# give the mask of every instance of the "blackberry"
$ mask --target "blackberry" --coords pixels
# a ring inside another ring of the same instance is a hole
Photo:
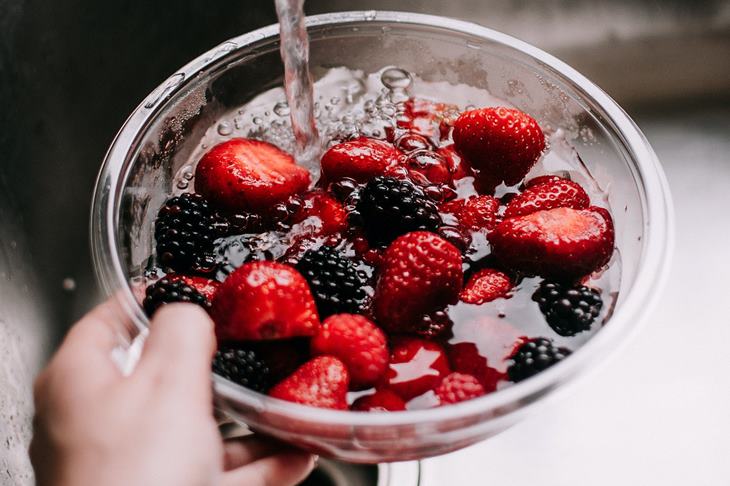
[[[419,230],[436,231],[442,223],[437,207],[424,193],[422,189],[411,182],[390,177],[378,176],[369,181],[362,190],[360,198],[357,204],[357,211],[361,218],[363,226],[371,243],[378,245],[388,244],[400,235],[413,231]]]
[[[198,194],[186,193],[178,196],[168,199],[160,209],[155,224],[155,233],[157,256],[163,267],[178,271],[185,271],[191,269],[196,263],[197,258],[203,255],[208,254],[213,250],[215,241],[219,235],[219,219],[204,197]]]
[[[266,362],[259,357],[256,352],[250,349],[229,348],[225,348],[217,351],[212,363],[212,370],[217,374],[240,385],[261,393],[265,393],[272,384],[270,377],[271,375],[269,367]]]
[[[193,287],[188,285],[180,280],[174,280],[164,277],[153,284],[147,287],[145,297],[143,301],[143,307],[147,315],[151,317],[160,306],[170,303],[179,302],[187,302],[199,305],[207,310],[211,307],[210,301]]]
[[[546,369],[567,357],[572,352],[568,349],[563,347],[556,347],[551,340],[544,338],[536,338],[520,345],[512,357],[513,363],[508,368],[507,373],[510,381],[518,382],[528,378]]]
[[[533,295],[532,299],[536,302],[551,328],[561,336],[572,336],[589,329],[599,314],[603,304],[599,291],[582,285],[572,286],[554,282],[543,281],[539,287]]]
[[[367,278],[364,273],[358,270],[353,262],[342,255],[337,249],[327,246],[322,246],[321,248],[307,251],[299,261],[296,267],[308,282],[316,303],[321,318],[338,313],[360,313],[365,305],[367,294],[364,287],[367,283]]]

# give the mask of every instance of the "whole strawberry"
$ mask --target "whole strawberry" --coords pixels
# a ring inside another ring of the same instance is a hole
[[[456,301],[463,284],[462,258],[459,250],[443,238],[430,232],[417,231],[398,237],[384,252],[374,298],[374,311],[377,322],[389,332],[406,332],[413,329],[414,325],[421,321],[424,315]]]
[[[351,410],[355,411],[370,412],[403,411],[406,410],[406,405],[402,398],[395,393],[387,389],[378,390],[373,394],[360,397],[351,405]]]
[[[527,215],[505,219],[489,236],[493,254],[502,265],[516,271],[558,280],[571,280],[588,274],[598,269],[607,263],[613,251],[614,239],[614,230],[610,214],[603,208],[591,207],[584,210],[561,208],[535,212]]]
[[[513,185],[519,182],[539,159],[545,147],[545,137],[540,127],[534,119],[522,111],[504,107],[474,109],[462,113],[454,124],[453,137],[457,150],[468,159],[474,168],[482,172],[491,180],[502,181],[509,185]]]
[[[364,316],[351,314],[335,314],[324,320],[318,334],[311,339],[311,350],[313,355],[331,355],[337,357],[347,366],[351,380],[351,388],[356,389],[363,389],[374,385],[383,374],[387,367],[389,356],[386,336],[374,323]]]
[[[349,376],[345,365],[337,358],[330,356],[319,356],[307,362],[270,390],[269,395],[276,398],[315,407],[343,410],[348,408],[346,397],[349,384]]]
[[[334,182],[344,178],[349,178],[361,183],[367,181],[376,176],[385,174],[386,170],[398,164],[402,155],[393,145],[379,140],[361,137],[354,140],[343,142],[333,146],[325,152],[321,160],[322,178],[329,182]]]
[[[435,389],[435,393],[439,400],[441,405],[452,404],[476,398],[485,394],[485,389],[475,377],[467,374],[459,373],[451,373],[443,379],[439,386]]]
[[[472,276],[464,287],[460,294],[460,300],[467,303],[474,304],[482,304],[508,295],[512,287],[512,283],[509,277],[505,274],[497,270],[486,268],[478,271]]]
[[[306,233],[316,235],[328,235],[344,231],[347,227],[347,213],[341,203],[326,193],[317,191],[306,194],[302,199],[302,206],[293,216],[292,223],[301,223],[306,220],[310,220],[308,227],[302,230]]]
[[[393,345],[388,369],[381,382],[382,386],[394,392],[406,401],[434,389],[450,371],[447,358],[443,348],[435,342],[412,337],[401,337],[396,339]]]
[[[315,304],[307,282],[295,269],[287,265],[268,261],[245,263],[232,273],[220,286],[212,305],[211,314],[216,324],[216,332],[220,340],[253,340],[280,339],[301,336],[311,336],[317,333],[320,324]]]
[[[583,188],[575,182],[562,178],[552,177],[541,183],[533,183],[509,202],[504,214],[505,218],[523,215],[542,210],[546,210],[561,207],[567,207],[575,209],[586,209],[590,204],[589,197]]]
[[[292,157],[275,146],[263,141],[240,138],[235,138],[216,145],[202,157],[197,166],[195,176],[195,190],[205,196],[213,205],[233,212],[240,211],[264,212],[274,205],[286,201],[290,196],[305,191],[310,183],[310,174],[306,169],[297,165]]]

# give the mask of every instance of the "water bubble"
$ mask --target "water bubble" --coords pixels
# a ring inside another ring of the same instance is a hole
[[[75,280],[70,277],[68,277],[63,279],[62,283],[62,287],[64,291],[72,292],[75,290],[77,285]]]
[[[381,81],[383,85],[390,89],[398,89],[396,88],[405,89],[411,85],[412,79],[410,73],[402,69],[393,67],[385,70],[381,75]]]
[[[283,102],[277,102],[273,109],[274,113],[279,116],[288,116],[290,113],[290,109],[288,104],[289,103],[281,101]]]
[[[339,97],[335,96],[330,99],[330,103],[333,105],[336,105],[340,103],[341,99]]]
[[[263,119],[261,117],[257,116],[256,115],[253,119],[253,123],[257,125],[261,125],[263,123]]]
[[[233,128],[229,122],[223,122],[219,123],[218,127],[217,128],[218,133],[222,136],[227,136],[233,133]]]
[[[176,185],[177,188],[183,190],[187,189],[189,186],[189,181],[187,180],[181,179],[183,180],[178,181]]]
[[[192,180],[194,176],[194,172],[192,166],[187,166],[183,167],[181,174],[183,179],[188,180]]]

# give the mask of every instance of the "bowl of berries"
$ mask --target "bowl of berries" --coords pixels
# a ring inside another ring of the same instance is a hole
[[[321,454],[355,462],[400,461],[446,453],[491,436],[513,424],[546,398],[600,363],[631,335],[648,311],[666,275],[672,244],[671,202],[663,172],[649,144],[634,123],[612,99],[572,68],[530,45],[474,24],[438,17],[395,12],[351,12],[308,17],[311,77],[314,82],[314,121],[322,147],[308,165],[294,158],[297,148],[282,82],[278,25],[233,38],[189,63],[152,92],[127,120],[109,149],[97,183],[91,229],[95,267],[102,288],[122,300],[130,321],[130,339],[147,328],[148,320],[161,305],[182,301],[202,305],[215,323],[219,349],[212,364],[217,407],[227,418]]]

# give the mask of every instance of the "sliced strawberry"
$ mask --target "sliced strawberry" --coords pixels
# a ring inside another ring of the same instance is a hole
[[[235,138],[218,144],[205,154],[198,163],[195,175],[195,190],[205,196],[213,205],[232,211],[244,211],[263,212],[273,205],[284,201],[294,194],[304,191],[310,185],[310,173],[305,169],[297,165],[292,157],[275,146],[266,142],[251,139]]]
[[[485,394],[485,389],[475,377],[471,375],[456,372],[446,376],[435,390],[435,393],[439,400],[441,405],[452,404],[476,398]]]
[[[527,339],[519,330],[504,320],[489,316],[484,316],[470,322],[466,322],[454,327],[454,336],[447,347],[447,351],[452,370],[471,375],[477,378],[487,392],[494,391],[499,381],[506,379],[506,372],[509,365],[509,360],[515,349]]]
[[[545,137],[537,122],[527,114],[518,110],[502,107],[477,109],[462,113],[454,124],[453,139],[457,150],[469,160],[472,165],[491,180],[503,181],[510,186],[519,182],[539,159],[545,147]]]
[[[507,206],[504,214],[505,218],[523,215],[542,210],[547,210],[562,207],[567,207],[575,209],[586,209],[590,204],[590,198],[580,185],[567,179],[559,178],[552,178],[540,183],[532,183],[523,192],[512,199]]]
[[[313,218],[314,234],[319,236],[328,235],[344,231],[347,227],[347,213],[341,203],[331,196],[323,192],[315,191],[304,195],[301,208],[293,215],[292,223],[300,223],[306,219]]]
[[[470,231],[479,231],[483,230],[490,231],[498,224],[498,217],[497,213],[499,206],[499,202],[496,198],[486,195],[472,196],[468,199],[459,199],[442,204],[440,208],[441,212],[453,214],[457,221],[460,228]]]
[[[374,310],[377,321],[389,332],[407,332],[420,322],[424,315],[456,301],[463,282],[462,260],[459,250],[443,238],[433,233],[422,231],[416,231],[400,236],[385,251],[380,266],[380,273],[374,296]]]
[[[460,293],[460,297],[461,301],[472,304],[482,304],[508,295],[513,285],[509,277],[505,274],[497,270],[486,268],[476,272],[469,280]]]
[[[216,331],[220,340],[255,340],[280,339],[301,336],[311,336],[317,333],[320,325],[315,304],[307,282],[295,269],[287,265],[268,261],[245,263],[231,274],[222,284],[214,299],[211,314],[216,324]]]
[[[178,274],[168,274],[167,277],[170,281],[181,281],[196,290],[210,301],[212,301],[217,291],[221,284],[218,281],[199,276],[193,276]]]
[[[389,357],[386,335],[377,326],[364,316],[351,314],[335,314],[324,320],[318,334],[311,341],[312,355],[332,355],[343,361],[347,367],[351,378],[351,385],[353,389],[364,389],[375,384],[386,370]]]
[[[389,367],[384,377],[382,385],[399,395],[403,400],[407,401],[426,392],[435,388],[450,371],[446,354],[440,345],[432,341],[408,337],[399,337],[393,344]]]
[[[326,151],[321,160],[322,178],[329,182],[334,182],[344,178],[349,178],[361,183],[367,181],[376,176],[385,174],[388,169],[399,164],[402,154],[392,145],[384,141],[361,137],[354,140],[343,142],[335,145]]]
[[[603,208],[591,207],[582,211],[570,208],[558,208],[505,219],[489,236],[493,253],[500,263],[510,269],[532,275],[537,275],[558,280],[565,279],[574,279],[588,274],[598,269],[607,263],[613,251],[614,239],[614,230],[610,214]]]
[[[360,397],[352,404],[351,409],[355,411],[370,412],[403,411],[406,410],[406,405],[402,398],[395,393],[387,389],[378,390],[373,394]]]
[[[291,375],[276,385],[270,390],[269,395],[276,398],[315,407],[343,410],[348,408],[346,399],[349,383],[349,377],[345,365],[337,358],[330,356],[320,356],[309,361],[300,367]]]

